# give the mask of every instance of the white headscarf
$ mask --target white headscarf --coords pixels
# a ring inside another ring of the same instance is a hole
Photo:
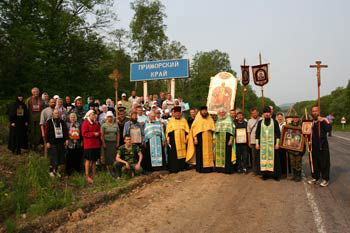
[[[96,112],[94,110],[90,110],[85,114],[84,119],[84,120],[88,120],[91,124],[93,123],[89,117],[90,114]]]

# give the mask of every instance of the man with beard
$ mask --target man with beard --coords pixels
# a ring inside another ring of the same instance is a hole
[[[326,187],[329,183],[330,163],[330,155],[328,142],[327,137],[327,133],[330,133],[331,127],[329,120],[320,116],[319,110],[317,106],[312,108],[312,116],[314,120],[314,124],[312,130],[312,159],[314,169],[314,173],[312,173],[312,179],[307,182],[310,184],[318,184],[322,187]],[[320,135],[319,132],[319,126],[320,128]]]
[[[126,111],[125,113],[126,108],[124,107],[118,107],[118,123],[120,131],[120,132],[124,132],[124,129],[125,123],[129,121],[130,119],[130,118],[126,116]],[[125,143],[124,141],[124,137],[121,136],[120,139],[119,145],[123,145]]]
[[[197,113],[197,109],[193,108],[191,108],[190,111],[190,115],[188,119],[187,120],[189,127],[190,129],[192,125],[192,124],[195,119]]]
[[[168,170],[172,173],[176,173],[185,169],[186,149],[187,144],[188,140],[189,128],[188,124],[185,118],[181,116],[181,107],[177,106],[178,107],[174,107],[174,115],[169,121],[166,130],[166,138],[168,146]]]
[[[213,119],[210,117],[206,106],[202,106],[199,113],[196,117],[192,125],[189,135],[188,148],[186,156],[186,162],[191,164],[196,165],[197,172],[203,173],[212,172],[214,164],[213,160],[214,160],[213,150],[212,146],[213,140],[213,132],[215,132],[215,127]]]
[[[278,122],[271,117],[271,110],[269,106],[266,106],[263,111],[264,117],[257,125],[256,136],[256,149],[260,151],[260,169],[263,176],[262,178],[265,180],[269,177],[272,177],[279,182],[281,174],[280,159],[278,152],[280,137],[280,132]]]
[[[39,97],[39,89],[35,87],[32,90],[32,96],[28,98],[25,102],[26,105],[29,113],[29,120],[28,133],[29,144],[32,149],[36,150],[38,145],[40,144],[41,136],[41,132],[39,122],[40,124],[40,117],[41,111],[45,108],[45,104],[43,100]]]
[[[69,114],[73,112],[74,113],[75,113],[77,118],[77,122],[81,125],[82,125],[82,122],[84,117],[86,113],[86,112],[83,108],[83,106],[82,97],[78,96],[75,99],[75,106],[69,113]]]
[[[165,154],[163,149],[165,145],[165,137],[163,128],[160,122],[156,120],[156,114],[152,112],[149,115],[149,122],[145,123],[144,134],[144,139],[143,141],[146,146],[146,152],[144,158],[144,169],[153,171],[156,170],[160,170],[165,168],[166,162]]]
[[[70,112],[74,107],[71,102],[71,98],[68,96],[66,96],[65,99],[65,103],[62,105],[66,108],[67,112]]]
[[[215,151],[215,170],[218,172],[222,172],[230,174],[233,173],[233,166],[236,162],[235,143],[234,136],[235,138],[235,126],[231,118],[226,115],[224,108],[218,109],[218,118],[215,124],[215,129],[214,140],[216,150]]]
[[[53,117],[53,112],[56,106],[55,99],[51,98],[49,101],[49,106],[42,111],[41,113],[40,120],[41,134],[44,141],[44,155],[47,156],[47,148],[46,143],[47,145],[46,138],[46,127],[47,121],[52,119]]]

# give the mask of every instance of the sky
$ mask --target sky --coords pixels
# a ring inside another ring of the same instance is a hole
[[[321,96],[329,94],[338,87],[345,87],[350,79],[350,59],[346,57],[350,55],[350,13],[350,0],[218,0],[160,0],[164,6],[167,17],[164,22],[167,26],[166,34],[170,40],[176,40],[185,45],[188,51],[185,58],[192,59],[195,53],[201,51],[209,51],[217,49],[229,54],[232,68],[241,78],[240,67],[245,57],[248,65],[255,65],[259,63],[259,52],[261,52],[263,62],[270,63],[269,70],[271,79],[264,89],[265,96],[271,98],[278,105],[306,100],[317,99],[317,81],[316,70],[308,67],[319,59],[329,67],[321,70]],[[119,19],[115,28],[123,28],[129,30],[129,25],[134,13],[130,7],[130,0],[115,0],[114,9]],[[259,97],[261,94],[260,87],[256,87],[251,79],[252,86]]]

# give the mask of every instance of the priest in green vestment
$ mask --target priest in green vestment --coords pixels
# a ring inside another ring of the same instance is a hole
[[[280,180],[281,172],[280,158],[278,153],[279,147],[280,135],[280,131],[279,126],[277,121],[271,117],[271,109],[267,106],[264,108],[263,119],[259,121],[256,131],[256,148],[260,154],[260,166],[262,177],[264,180],[268,178],[273,178],[278,181]]]

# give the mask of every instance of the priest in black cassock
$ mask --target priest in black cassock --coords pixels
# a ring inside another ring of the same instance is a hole
[[[277,121],[271,117],[271,110],[268,106],[264,108],[263,119],[259,121],[256,131],[256,149],[259,150],[260,156],[260,167],[263,179],[265,180],[268,178],[272,177],[279,182],[281,175],[281,168],[280,159],[278,151],[279,150],[280,132],[279,125]]]

